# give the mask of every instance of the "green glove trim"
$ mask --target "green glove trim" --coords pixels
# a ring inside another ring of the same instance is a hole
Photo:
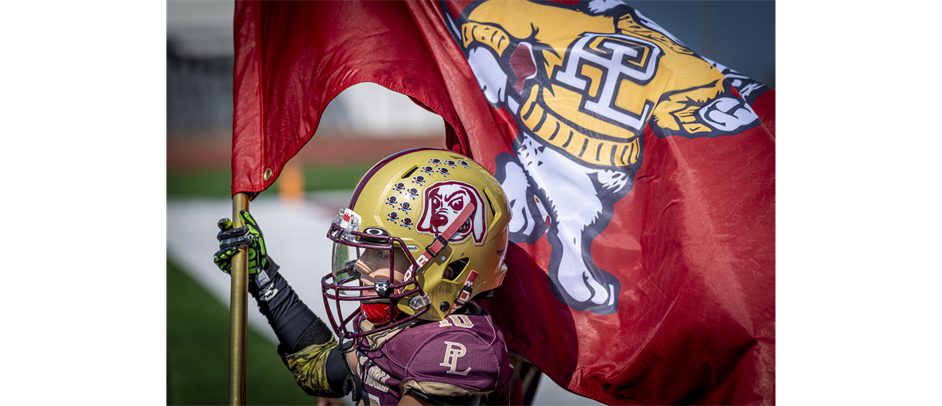
[[[258,279],[259,286],[266,284],[278,269],[268,256],[262,232],[254,218],[248,211],[242,210],[239,214],[245,225],[238,228],[233,228],[233,222],[227,218],[220,219],[217,224],[221,231],[217,235],[220,249],[214,255],[214,262],[220,270],[229,274],[231,270],[231,260],[243,248],[247,249],[248,259],[248,274],[250,282]]]

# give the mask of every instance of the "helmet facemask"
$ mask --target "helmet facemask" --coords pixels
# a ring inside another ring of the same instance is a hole
[[[365,335],[370,332],[353,333],[345,326],[361,313],[372,323],[378,327],[391,328],[416,318],[428,311],[426,302],[420,299],[426,296],[415,279],[415,270],[419,266],[409,253],[405,243],[399,238],[392,236],[380,228],[369,228],[359,232],[360,217],[350,209],[343,209],[332,223],[327,236],[334,242],[332,257],[332,273],[322,280],[327,313],[333,313],[328,299],[332,299],[338,316],[339,326],[332,314],[329,318],[335,331],[342,337],[353,338]],[[339,304],[343,301],[360,301],[360,309],[345,318]],[[397,309],[400,302],[410,305],[416,312],[408,317],[397,319],[402,313]],[[406,298],[413,295],[415,300],[407,303]]]

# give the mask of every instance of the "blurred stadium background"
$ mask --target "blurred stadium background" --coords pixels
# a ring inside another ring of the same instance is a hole
[[[232,29],[233,2],[220,0],[169,0],[167,4],[167,349],[167,402],[176,405],[228,403],[228,277],[216,270],[210,258],[215,249],[215,220],[231,216],[230,182],[233,58]],[[394,152],[418,146],[444,146],[442,119],[413,104],[408,98],[372,84],[360,84],[345,91],[329,105],[313,138],[289,164],[275,185],[252,202],[251,208],[266,234],[270,250],[303,300],[314,308],[322,307],[318,280],[326,270],[329,246],[323,236],[332,214],[345,203],[351,189],[372,163]],[[775,87],[775,1],[627,1],[701,54]],[[312,404],[317,401],[299,390],[275,353],[275,339],[250,298],[247,361],[248,404]],[[544,377],[536,400],[538,404],[597,404],[564,391]]]

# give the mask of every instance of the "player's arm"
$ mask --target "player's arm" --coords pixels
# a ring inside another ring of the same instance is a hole
[[[221,270],[228,273],[231,268],[231,259],[242,247],[247,248],[250,285],[248,291],[255,299],[259,309],[266,318],[279,340],[278,351],[286,365],[293,373],[299,386],[306,392],[314,396],[341,397],[349,391],[349,383],[344,385],[349,372],[337,347],[337,342],[329,328],[302,302],[283,276],[278,273],[279,267],[267,253],[262,232],[251,214],[246,211],[240,211],[245,226],[236,229],[228,219],[219,220],[218,226],[221,230],[217,236],[221,249],[214,254],[214,261]]]

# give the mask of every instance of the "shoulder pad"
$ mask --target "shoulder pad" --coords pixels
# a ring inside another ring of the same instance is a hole
[[[429,383],[453,385],[470,391],[464,395],[485,394],[495,390],[498,384],[506,380],[512,372],[506,347],[502,335],[490,322],[489,317],[477,316],[452,315],[440,322],[434,322],[423,325],[410,340],[393,340],[414,348],[407,352],[413,354],[406,364],[404,381],[412,380],[425,384]],[[462,396],[444,387],[439,390],[423,387],[423,393],[444,396]]]

